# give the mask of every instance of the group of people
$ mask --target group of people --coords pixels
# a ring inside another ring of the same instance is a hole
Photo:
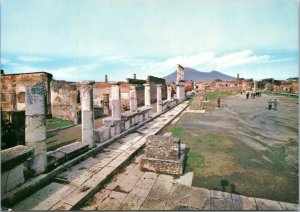
[[[273,99],[269,99],[268,104],[268,109],[271,110],[273,105],[274,105],[274,110],[277,110],[278,100],[277,99],[271,100]]]
[[[251,92],[246,92],[246,97],[248,100],[250,95],[252,99],[255,99],[255,96],[257,96],[261,97],[261,94],[263,93],[259,92],[253,92],[249,93]]]

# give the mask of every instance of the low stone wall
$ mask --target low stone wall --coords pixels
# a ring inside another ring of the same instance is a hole
[[[154,158],[142,157],[141,160],[141,167],[143,171],[152,171],[158,173],[173,175],[179,176],[183,174],[183,165],[185,154],[182,154],[180,159],[178,160],[163,160]]]

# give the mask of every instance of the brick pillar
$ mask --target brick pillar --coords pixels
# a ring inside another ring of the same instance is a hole
[[[121,118],[121,106],[120,87],[120,83],[114,83],[111,88],[112,98],[111,105],[112,103],[112,118],[115,119],[120,120]]]
[[[46,137],[46,130],[45,123],[46,125],[45,112],[45,88],[41,85],[37,85],[31,86],[26,87],[25,106],[25,120],[26,124],[25,133],[25,140],[26,146],[33,147],[34,149],[34,154],[30,161],[30,168],[33,172],[33,175],[37,175],[42,173],[46,170],[47,164],[47,160]]]
[[[81,82],[81,110],[82,116],[81,114],[82,120],[82,143],[84,144],[88,144],[89,148],[93,148],[95,146],[94,131],[94,117],[93,96],[93,87],[94,81],[90,81],[86,80]]]
[[[144,84],[145,88],[145,98],[144,96],[145,102],[145,106],[147,106],[151,107],[151,97],[150,88],[150,84]]]
[[[157,112],[160,113],[163,111],[162,104],[162,86],[163,85],[159,84],[157,86],[156,84],[157,90]]]
[[[172,88],[173,87],[169,86],[167,88],[167,100],[170,101],[172,100]]]
[[[109,115],[109,94],[103,94],[103,111],[105,115]]]
[[[129,93],[130,95],[129,106],[130,104],[130,111],[133,112],[137,112],[138,109],[137,104],[137,99],[136,88],[135,86],[131,86],[131,89]]]

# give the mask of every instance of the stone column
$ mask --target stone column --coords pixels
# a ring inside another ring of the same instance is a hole
[[[151,107],[151,97],[150,88],[150,84],[144,84],[145,88],[145,97],[144,95],[145,102],[145,106]]]
[[[105,115],[109,115],[109,94],[103,94],[103,111]]]
[[[176,97],[179,101],[180,99],[180,86],[178,83],[176,86]]]
[[[130,104],[130,111],[133,112],[137,112],[138,110],[137,103],[137,99],[136,88],[135,86],[131,86],[131,89],[129,93],[130,97],[129,106]]]
[[[93,97],[93,87],[94,81],[90,81],[86,80],[81,82],[81,110],[82,116],[81,114],[82,122],[82,143],[84,144],[88,144],[89,148],[93,148],[95,146],[94,129],[94,118]]]
[[[33,147],[34,151],[34,155],[32,157],[30,161],[30,165],[29,169],[33,171],[33,175],[37,175],[42,173],[46,170],[47,164],[47,160],[46,137],[46,130],[45,126],[46,122],[45,115],[45,88],[41,85],[37,85],[31,86],[26,87],[25,106],[25,120],[26,124],[25,133],[25,140],[26,146]]]
[[[157,112],[159,113],[163,112],[162,103],[162,85],[160,84],[158,84],[156,85],[157,89]]]
[[[116,83],[114,83],[111,88],[112,96],[112,102],[111,100],[112,108],[112,118],[118,120],[122,119],[121,118],[121,108],[120,87],[120,83],[118,82]]]
[[[167,100],[170,101],[172,100],[172,88],[173,87],[169,86],[167,88]]]

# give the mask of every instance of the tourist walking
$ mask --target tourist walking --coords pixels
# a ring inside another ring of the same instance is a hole
[[[277,99],[274,99],[273,103],[274,105],[274,110],[278,110],[277,109],[278,102]]]
[[[248,100],[249,98],[249,92],[246,92],[246,96]]]
[[[271,110],[272,108],[272,100],[271,98],[268,102],[268,109]]]
[[[220,107],[220,101],[221,103],[220,98],[217,99],[218,107],[219,109]]]

